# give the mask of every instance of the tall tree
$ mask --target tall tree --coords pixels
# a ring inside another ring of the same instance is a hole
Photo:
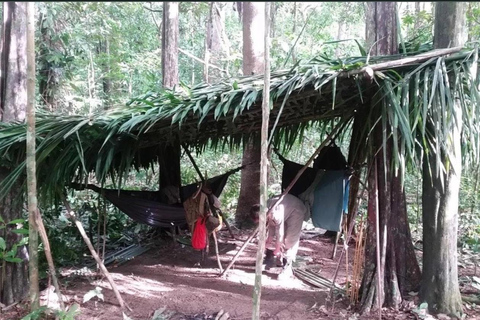
[[[240,10],[243,24],[243,74],[247,75],[263,73],[264,69],[264,41],[263,37],[265,28],[265,20],[264,18],[265,2],[242,2]],[[258,137],[255,139],[250,139],[244,146],[242,164],[246,166],[241,170],[241,186],[236,213],[236,220],[241,221],[245,220],[252,205],[259,203],[259,198],[260,190],[259,188],[260,172],[261,148]]]
[[[27,94],[27,69],[26,6],[27,2],[3,2],[3,11],[2,41],[0,91],[0,121],[7,122],[24,121],[26,116]],[[23,246],[18,249],[17,257],[22,259],[21,263],[4,262],[2,273],[6,276],[0,280],[0,302],[7,305],[11,304],[22,299],[28,291],[28,256],[26,248]],[[16,185],[0,203],[0,215],[6,222],[17,219],[22,218],[23,198],[21,185]],[[15,225],[9,225],[3,231],[2,237],[6,239],[8,251],[21,240],[22,235],[11,232]],[[8,173],[17,163],[0,164],[0,181],[4,180]]]
[[[369,173],[368,178],[368,184],[369,188],[367,217],[368,227],[365,256],[365,268],[361,288],[361,307],[364,312],[370,311],[373,306],[379,306],[398,307],[402,299],[402,295],[413,289],[418,285],[420,278],[420,272],[415,255],[407,218],[405,192],[399,176],[392,168],[392,138],[386,138],[384,130],[387,126],[381,124],[389,120],[385,119],[375,124],[368,160]],[[397,53],[397,45],[396,2],[367,2],[366,41],[372,48],[371,55],[388,55]],[[374,97],[371,102],[372,118],[372,123],[382,116],[380,97]]]
[[[163,2],[162,45],[162,78],[164,88],[172,89],[178,82],[178,46],[179,24],[179,2]],[[180,144],[177,137],[173,137],[169,145],[162,150],[162,157],[160,160],[160,190],[168,186],[180,187],[181,183],[180,168]]]
[[[441,164],[438,162],[433,149],[424,156],[422,207],[423,211],[423,267],[422,284],[420,294],[421,300],[428,302],[429,310],[459,317],[463,313],[458,281],[457,258],[457,244],[458,214],[460,179],[462,170],[461,148],[462,108],[458,99],[454,99],[453,112],[456,120],[452,121],[447,136],[445,149],[440,151]],[[435,48],[443,48],[463,45],[466,39],[465,20],[465,3],[459,2],[437,2],[435,9],[434,44]],[[451,76],[450,82],[456,81],[455,77]]]

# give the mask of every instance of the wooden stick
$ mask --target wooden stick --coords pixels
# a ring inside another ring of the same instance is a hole
[[[337,264],[336,268],[332,282],[332,286],[330,292],[330,301],[332,301],[332,312],[333,312],[335,305],[335,299],[333,299],[333,288],[335,285],[336,278],[338,274],[339,268],[343,258],[344,253],[348,250],[348,243],[349,243],[355,222],[355,219],[352,219],[349,227],[348,232],[345,238],[345,244],[340,256],[339,260]],[[364,184],[364,188],[360,194],[361,195],[359,199],[358,200],[357,211],[360,206],[366,187]],[[367,175],[368,177],[368,172]]]
[[[206,181],[200,170],[190,153],[190,152],[185,144],[182,144],[183,147],[192,164],[200,177],[203,183],[207,182]]]
[[[216,233],[216,231],[213,231],[212,235],[213,235],[215,247],[215,250],[217,262],[221,273],[223,272],[223,270],[219,255],[218,244]]]
[[[247,238],[242,246],[238,251],[231,261],[223,271],[220,276],[223,276],[233,265],[238,257],[243,251],[251,240],[256,236],[259,230],[258,226],[251,235]]]
[[[73,221],[77,227],[80,233],[91,253],[93,257],[97,263],[110,284],[119,303],[121,308],[125,310],[125,306],[129,311],[132,311],[129,306],[125,304],[110,274],[100,259],[95,250],[93,246],[85,232],[83,226],[80,221],[76,219],[75,213],[72,210],[70,205],[67,200],[64,200],[64,205],[67,210],[67,217]]]
[[[378,184],[378,177],[377,172],[376,159],[374,163],[375,171],[375,199],[376,203],[375,207],[376,221],[375,219],[376,229],[376,247],[377,279],[377,294],[378,314],[379,320],[381,320],[382,308],[382,304],[381,306],[382,301],[381,292],[382,286],[383,272],[381,264],[380,251],[380,230],[379,213]],[[384,234],[384,238],[388,235]]]
[[[57,278],[54,264],[49,243],[49,241],[44,224],[39,211],[38,208],[36,210],[35,219],[40,236],[44,245],[44,250],[47,260],[54,287],[58,297],[60,306],[62,311],[65,311],[65,307],[60,290],[59,284]]]

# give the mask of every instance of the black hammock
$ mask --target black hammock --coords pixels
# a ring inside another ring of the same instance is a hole
[[[160,202],[158,191],[139,191],[111,189],[103,189],[95,185],[90,184],[86,185],[72,184],[72,187],[78,190],[88,188],[100,194],[115,206],[134,220],[138,222],[147,224],[151,226],[162,227],[183,226],[187,224],[185,212],[182,204],[171,205]],[[223,190],[230,175],[235,173],[244,167],[239,167],[221,175],[210,178],[207,182],[211,188],[214,195],[218,198]],[[193,183],[180,188],[181,199],[187,199],[198,189],[198,183]]]

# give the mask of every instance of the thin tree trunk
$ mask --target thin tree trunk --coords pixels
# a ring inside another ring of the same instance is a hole
[[[440,155],[446,172],[438,168],[434,154],[424,158],[422,206],[423,212],[423,265],[422,284],[419,298],[428,303],[429,311],[443,313],[460,318],[463,312],[458,280],[457,246],[458,212],[460,181],[462,169],[461,150],[462,108],[457,99],[454,99],[454,109],[456,121],[452,121],[446,141],[446,150],[442,150]],[[465,3],[457,2],[437,2],[435,8],[434,47],[439,48],[464,45],[466,36],[465,27]],[[455,80],[452,75],[449,79],[453,84]]]
[[[293,13],[293,17],[292,21],[293,21],[292,35],[295,36],[296,34],[296,29],[297,23],[296,25],[297,15],[297,2],[294,2]],[[296,62],[295,47],[292,47],[291,51],[292,61],[294,65]]]
[[[253,297],[253,310],[252,319],[256,320],[260,318],[260,307],[262,283],[261,284],[262,274],[262,265],[265,248],[266,228],[266,214],[268,210],[267,204],[268,196],[268,164],[269,160],[268,153],[268,133],[270,109],[270,69],[269,30],[270,8],[270,3],[266,3],[265,8],[264,51],[264,87],[262,101],[262,117],[261,140],[261,151],[260,174],[260,203],[259,226],[259,240],[256,258],[255,281]]]
[[[110,72],[110,42],[107,37],[100,45],[101,49],[105,55],[103,66],[103,78],[102,85],[103,83],[104,105],[105,110],[109,109],[111,105],[112,83]]]
[[[39,283],[38,260],[38,228],[36,219],[37,209],[37,198],[35,144],[35,53],[34,34],[35,30],[34,23],[34,14],[35,6],[33,2],[29,2],[26,9],[27,19],[27,125],[26,148],[26,160],[27,182],[28,201],[29,223],[29,278],[30,282],[29,295],[31,306],[30,305],[31,312],[39,308]]]
[[[256,74],[264,72],[264,46],[263,39],[265,24],[263,15],[265,4],[264,2],[243,2],[241,6],[242,10],[243,32],[243,74],[246,75]],[[244,144],[242,163],[245,167],[241,172],[241,187],[235,217],[237,222],[242,222],[247,218],[250,208],[255,204],[259,204],[260,187],[259,189],[261,152],[259,137],[257,136]]]
[[[420,12],[420,2],[415,2],[415,16],[414,31],[416,31],[418,32],[420,25],[420,16],[419,18]]]
[[[207,19],[206,26],[205,42],[204,57],[204,68],[203,77],[204,82],[208,83],[209,81],[209,71],[210,51],[212,46],[213,30],[213,21],[212,17],[213,13],[214,2],[210,2],[209,14]]]

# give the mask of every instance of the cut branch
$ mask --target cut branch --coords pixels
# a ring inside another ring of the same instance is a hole
[[[131,312],[131,309],[124,302],[121,296],[113,279],[108,271],[100,259],[88,237],[80,221],[77,220],[75,214],[72,210],[70,204],[64,199],[64,205],[67,211],[67,217],[74,222],[77,227],[89,250],[93,258],[94,258],[103,274],[104,274],[110,284],[119,303],[121,308],[124,309],[126,306]]]

